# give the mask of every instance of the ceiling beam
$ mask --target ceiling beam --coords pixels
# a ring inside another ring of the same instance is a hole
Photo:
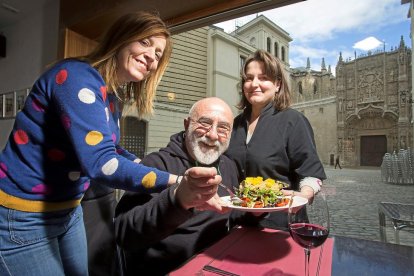
[[[304,0],[214,0],[197,0],[193,1],[173,0],[142,0],[138,1],[134,0],[60,0],[60,29],[69,28],[91,39],[97,40],[112,23],[121,15],[132,11],[143,10],[159,12],[161,18],[167,22],[173,33],[177,33],[240,17],[246,15],[299,2]]]

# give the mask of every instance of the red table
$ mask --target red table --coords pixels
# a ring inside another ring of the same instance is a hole
[[[232,272],[239,275],[247,276],[251,275],[257,276],[264,275],[268,276],[285,275],[304,275],[304,249],[295,243],[291,238],[288,232],[270,229],[248,228],[237,228],[232,230],[230,234],[200,254],[194,257],[182,267],[169,274],[171,276],[194,275],[218,275],[207,271],[203,271],[204,265],[209,265]],[[328,238],[323,247],[323,252],[320,264],[320,276],[331,275],[332,267],[332,260],[333,238]],[[315,275],[321,248],[311,249],[310,274]]]

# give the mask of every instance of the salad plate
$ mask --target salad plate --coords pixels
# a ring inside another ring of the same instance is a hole
[[[220,197],[220,198],[223,203],[222,205],[229,208],[242,211],[249,212],[268,212],[287,211],[289,208],[289,204],[283,205],[285,206],[275,207],[274,207],[252,208],[239,206],[233,204],[230,196],[223,196],[225,197]],[[298,196],[294,196],[293,198],[292,207],[299,207],[305,205],[308,201],[306,198]],[[290,196],[286,196],[285,198],[289,198],[290,200]]]

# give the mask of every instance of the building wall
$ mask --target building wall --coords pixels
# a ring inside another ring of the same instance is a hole
[[[59,9],[59,1],[47,1],[44,6],[38,6],[36,10],[30,13],[24,20],[20,21],[16,24],[6,27],[0,30],[6,38],[6,58],[0,58],[0,94],[25,89],[32,86],[34,82],[45,69],[47,65],[52,63],[56,60],[58,43]],[[6,143],[14,122],[14,118],[0,118],[0,151],[4,147]]]
[[[157,91],[157,95],[156,99],[158,103],[167,103],[173,106],[175,105],[189,107],[196,101],[206,96],[207,90],[207,40],[208,28],[206,27],[179,34],[173,36],[173,51],[170,63]],[[175,97],[173,100],[168,96],[174,93]]]
[[[240,89],[239,85],[240,81],[240,75],[242,64],[240,59],[245,58],[255,49],[242,43],[233,37],[230,37],[222,31],[218,29],[210,29],[210,46],[211,66],[208,74],[210,76],[209,96],[216,96],[226,101],[232,109],[234,115],[238,115],[239,111],[236,106],[240,100]]]
[[[318,100],[309,101],[302,103],[296,103],[291,107],[303,113],[309,121],[312,127],[314,134],[315,142],[318,154],[323,164],[330,164],[331,156],[332,155],[336,156],[337,152],[336,142],[337,134],[337,123],[336,119],[337,109],[335,96],[333,96]]]
[[[47,5],[38,7],[36,11],[31,12],[25,19],[15,24],[0,30],[5,36],[7,40],[6,45],[6,58],[0,58],[0,92],[7,92],[30,87],[38,77],[45,69],[47,65],[55,61],[57,56],[58,27],[59,23],[59,1],[49,1]]]
[[[150,119],[148,123],[147,140],[147,149],[146,153],[148,153],[156,151],[160,148],[165,147],[168,143],[172,134],[179,132],[184,129],[184,118],[188,117],[188,108],[180,107],[173,108],[169,105],[163,104],[156,104],[155,115]]]
[[[386,152],[392,152],[401,149],[407,149],[413,142],[412,108],[409,102],[411,94],[411,50],[407,48],[401,39],[400,46],[387,52],[368,53],[351,61],[344,62],[341,56],[337,66],[338,128],[338,148],[344,157],[344,165],[355,166],[360,166],[362,162],[364,149],[362,145],[362,137],[386,136]]]
[[[324,68],[322,71],[314,71],[309,68],[303,69],[290,69],[290,84],[293,103],[292,108],[296,109],[304,114],[309,121],[313,129],[317,151],[322,163],[326,164],[330,164],[332,159],[331,155],[336,156],[338,153],[336,145],[337,135],[337,115],[336,92],[335,86],[336,82],[334,76]]]
[[[173,51],[169,66],[158,87],[154,115],[148,119],[147,140],[147,153],[155,151],[162,147],[166,146],[171,135],[184,129],[183,119],[188,116],[188,112],[193,103],[207,96],[207,42],[208,28],[206,27],[179,34],[173,36]]]

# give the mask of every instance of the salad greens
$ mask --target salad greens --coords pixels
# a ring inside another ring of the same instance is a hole
[[[283,182],[269,178],[263,181],[263,177],[248,177],[240,183],[239,188],[237,192],[238,197],[242,199],[242,202],[234,203],[232,204],[244,207],[253,208],[260,208],[282,206],[286,205],[288,201],[283,197],[283,193],[281,191],[284,186],[285,188],[287,184]]]

